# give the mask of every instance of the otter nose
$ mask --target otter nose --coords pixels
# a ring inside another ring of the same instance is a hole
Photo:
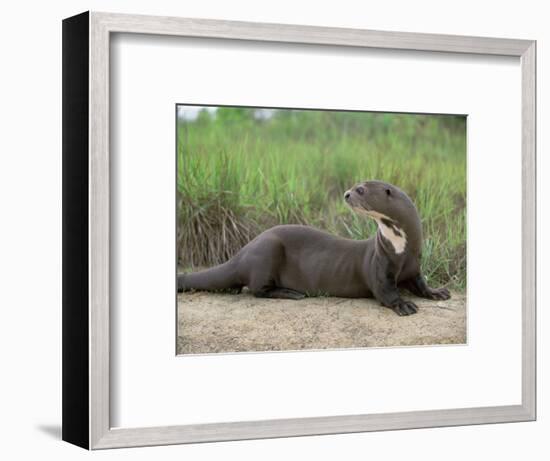
[[[350,198],[351,194],[351,192],[350,191],[346,191],[344,195],[345,200],[348,200]]]

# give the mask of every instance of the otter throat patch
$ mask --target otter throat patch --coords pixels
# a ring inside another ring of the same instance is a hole
[[[404,252],[406,247],[407,239],[406,233],[399,227],[397,223],[390,218],[378,212],[369,210],[366,213],[376,221],[381,232],[384,238],[390,242],[396,254],[400,254]]]
[[[376,221],[381,232],[385,239],[391,243],[396,254],[400,254],[404,252],[406,247],[407,239],[406,233],[398,225],[395,221],[383,214],[373,210],[368,210],[361,207],[351,207],[355,210],[360,213],[372,218]]]
[[[391,243],[393,247],[396,254],[400,254],[404,252],[406,247],[407,240],[405,232],[393,221],[388,218],[384,217],[376,220],[383,236]]]

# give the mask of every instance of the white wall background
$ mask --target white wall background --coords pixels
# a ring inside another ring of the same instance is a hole
[[[513,424],[317,437],[119,450],[91,454],[60,441],[61,407],[61,23],[62,18],[88,9],[106,11],[394,30],[538,39],[539,189],[539,237],[548,232],[549,214],[542,211],[550,192],[550,184],[539,179],[549,174],[546,153],[549,141],[546,111],[550,104],[545,82],[548,78],[550,33],[546,2],[527,0],[510,4],[493,1],[465,0],[454,2],[392,0],[374,2],[345,0],[326,2],[299,0],[270,0],[259,2],[244,0],[132,1],[79,0],[51,3],[22,0],[3,5],[0,38],[2,65],[0,72],[0,315],[0,432],[2,436],[0,451],[3,459],[30,459],[34,457],[75,460],[90,456],[106,459],[174,459],[203,460],[312,459],[385,459],[460,460],[487,457],[500,460],[549,459],[550,406],[547,391],[549,367],[545,352],[550,346],[546,332],[550,324],[544,309],[549,295],[539,289],[539,420],[534,423]],[[540,287],[544,285],[550,256],[547,241],[539,238]]]

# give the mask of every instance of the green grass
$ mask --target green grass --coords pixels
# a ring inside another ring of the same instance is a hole
[[[203,110],[195,121],[178,120],[178,263],[185,267],[204,267],[224,262],[252,238],[267,228],[280,223],[298,223],[311,225],[348,238],[363,239],[373,235],[376,229],[373,222],[355,214],[342,201],[343,192],[361,180],[378,179],[392,183],[406,191],[416,204],[423,222],[424,238],[422,269],[429,282],[435,285],[445,284],[455,289],[464,289],[466,281],[466,125],[464,117],[452,116],[316,111],[276,111],[271,119],[259,120],[253,117],[253,109],[221,108],[214,117]]]

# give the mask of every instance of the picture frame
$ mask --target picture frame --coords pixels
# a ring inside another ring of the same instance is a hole
[[[63,379],[63,440],[87,449],[96,449],[315,435],[510,422],[533,421],[536,417],[536,62],[536,41],[523,40],[345,29],[321,27],[131,15],[109,13],[88,12],[63,20]],[[110,390],[110,251],[110,103],[109,70],[111,64],[110,39],[113,33],[160,35],[231,40],[287,43],[399,50],[519,57],[521,66],[522,250],[522,297],[521,404],[515,405],[367,414],[132,428],[112,428],[110,422],[111,395]]]

